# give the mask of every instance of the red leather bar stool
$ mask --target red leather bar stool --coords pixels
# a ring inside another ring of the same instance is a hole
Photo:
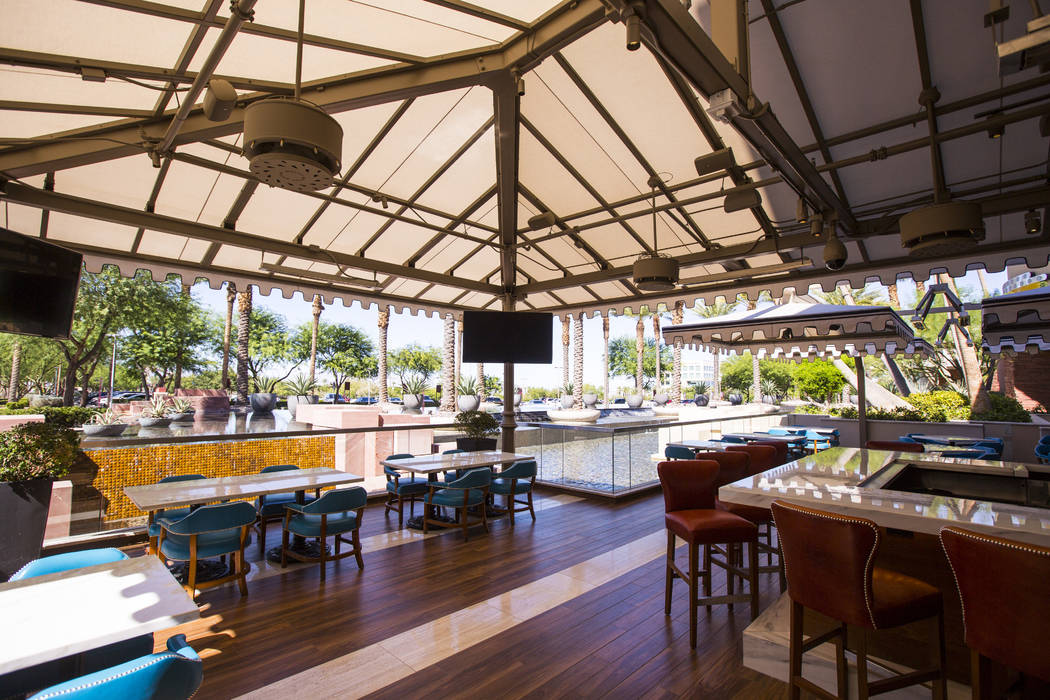
[[[782,465],[790,461],[789,454],[789,447],[788,443],[776,441],[755,441],[749,444],[755,446],[770,447],[774,449],[776,454],[774,462],[769,468]]]
[[[1046,631],[1050,615],[1050,549],[953,527],[945,527],[940,532],[940,540],[953,572],[961,599],[966,643],[971,648],[971,684],[974,699],[988,696],[988,659],[1050,683],[1050,648],[1046,643]]]
[[[898,441],[886,441],[868,440],[865,446],[868,449],[892,451],[915,453],[924,453],[924,448],[921,443]]]
[[[744,518],[716,509],[715,504],[716,483],[719,475],[719,463],[709,460],[680,460],[658,463],[658,471],[665,502],[665,524],[668,532],[665,586],[665,614],[670,616],[673,579],[677,577],[688,582],[690,606],[690,646],[696,649],[697,635],[697,613],[699,605],[729,604],[739,602],[750,602],[752,618],[758,615],[757,550],[749,546],[748,594],[711,595],[711,566],[701,570],[699,566],[699,549],[701,545],[728,545],[738,543],[755,544],[758,529]],[[686,541],[688,549],[688,571],[681,570],[675,562],[676,535]],[[727,570],[727,578],[736,573],[744,574],[727,560],[718,564]],[[700,576],[704,577],[704,597],[697,597]]]
[[[773,572],[778,573],[781,593],[785,590],[786,586],[779,544],[773,545],[773,516],[768,508],[737,504],[725,504],[727,510],[756,524],[759,529],[758,552],[766,554],[766,564],[760,567],[760,573]],[[754,442],[747,445],[731,446],[727,448],[727,452],[741,453],[749,455],[750,467],[739,479],[756,475],[787,462],[787,443],[766,443]],[[777,564],[772,563],[774,554],[777,558]]]
[[[847,626],[857,628],[856,646],[858,693],[860,699],[908,686],[933,681],[933,696],[943,700],[946,696],[944,631],[942,597],[939,590],[921,581],[874,565],[880,542],[880,530],[873,521],[804,507],[777,500],[771,506],[782,548],[791,605],[790,626],[790,698],[797,699],[803,689],[824,698],[846,698],[847,674],[844,652]],[[936,666],[869,683],[867,671],[867,642],[870,631],[899,626],[923,619],[933,619],[937,629],[934,647]],[[838,672],[838,695],[832,695],[802,676],[802,657],[805,652],[829,640],[835,641]],[[807,640],[803,640],[803,616],[806,608],[841,622],[839,626]]]

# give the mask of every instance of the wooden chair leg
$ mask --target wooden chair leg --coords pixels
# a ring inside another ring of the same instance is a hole
[[[804,607],[795,601],[791,601],[790,618],[789,649],[789,700],[801,700],[801,690],[796,680],[801,678],[802,672],[802,643]]]
[[[231,557],[231,563],[236,562],[236,566],[238,567],[238,583],[241,596],[245,596],[248,594],[246,581],[247,569],[243,547],[235,557]]]
[[[428,524],[430,515],[432,511],[432,506],[428,504],[424,501],[423,506],[423,531],[424,535],[428,534]]]
[[[319,542],[320,560],[320,581],[323,582],[326,580],[326,573],[328,557],[327,554],[327,547],[326,538],[321,538]]]
[[[461,509],[457,508],[455,510],[457,519],[461,526],[465,542],[469,540],[468,516],[465,508]]]
[[[480,505],[481,513],[481,523],[486,533],[489,532],[487,524],[487,517],[488,503],[486,498]],[[513,513],[513,503],[511,512]]]
[[[759,614],[759,597],[758,574],[759,563],[758,542],[756,537],[756,542],[748,543],[749,559],[749,578],[750,598],[751,616],[753,620],[757,618]]]
[[[787,588],[783,554],[780,540],[778,535],[777,546],[778,570],[779,585],[781,594],[785,592]]]
[[[533,493],[531,487],[527,494],[528,506],[531,517],[534,522],[536,518],[533,502]]]
[[[260,554],[265,554],[265,549],[266,531],[267,521],[261,517],[258,524],[259,536],[259,548]]]
[[[195,599],[196,592],[197,560],[194,555],[189,561],[186,587],[191,597]]]
[[[403,511],[404,501],[403,497],[399,495],[397,503],[397,509],[399,521],[399,528],[403,528]]]
[[[509,521],[512,527],[514,526],[515,522],[515,513],[516,503],[515,499],[514,494],[508,494],[506,497],[506,507],[509,513]]]
[[[414,518],[414,505],[416,498],[417,497],[413,496],[409,499],[410,509],[410,518]]]
[[[287,529],[282,528],[282,537],[281,560],[282,569],[287,567],[287,554],[289,542],[289,533]]]
[[[856,638],[856,649],[855,649],[857,668],[857,673],[858,695],[859,700],[866,700],[870,697],[867,667],[867,629],[858,626]]]
[[[671,609],[672,590],[674,573],[671,566],[674,562],[675,556],[675,534],[669,530],[667,532],[667,549],[665,563],[665,615],[670,615]]]
[[[982,700],[986,695],[985,691],[987,683],[986,673],[987,667],[982,656],[978,651],[971,649],[971,678],[972,700]]]
[[[712,574],[711,551],[710,545],[705,545],[703,557],[703,589],[705,598],[712,596]],[[706,605],[707,612],[711,612],[711,605]]]
[[[358,528],[352,531],[352,540],[355,556],[359,569],[363,569],[364,567]]]
[[[935,656],[939,673],[938,679],[933,682],[934,694],[934,700],[947,700],[946,669],[946,642],[944,628],[944,615],[942,609],[937,616],[935,622],[937,637],[937,643]]]
[[[735,576],[728,570],[726,570],[726,585],[727,595],[731,596],[735,594]],[[735,544],[727,544],[725,547],[725,555],[726,563],[731,565],[734,564],[736,557]],[[728,610],[733,613],[734,607],[734,603],[728,603]]]
[[[697,622],[698,600],[698,571],[699,545],[691,542],[688,546],[689,552],[689,603],[690,645],[694,650],[697,645]]]
[[[839,637],[836,644],[837,695],[844,698],[848,696],[848,667],[845,655],[847,635],[847,624],[841,623]]]

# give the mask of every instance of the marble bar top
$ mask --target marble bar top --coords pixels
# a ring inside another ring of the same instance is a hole
[[[666,443],[668,447],[677,447],[699,451],[725,451],[727,447],[734,445],[739,446],[739,443],[730,443],[717,440],[683,440],[680,441]]]
[[[159,559],[150,555],[0,584],[0,616],[4,621],[6,633],[0,636],[0,675],[178,625],[200,618],[198,607]]]
[[[239,476],[235,476],[124,487],[124,492],[139,509],[147,511],[205,503],[229,499],[248,498],[266,494],[282,493],[317,489],[364,481],[363,477],[325,467],[318,467]]]
[[[779,499],[811,507],[870,519],[884,527],[936,535],[942,526],[953,525],[1043,546],[1050,546],[1050,509],[939,495],[913,493],[879,488],[904,466],[896,460],[957,470],[1024,478],[1031,473],[1045,472],[1050,466],[954,458],[927,453],[920,454],[838,447],[819,452],[719,488],[719,498],[727,502],[766,507],[774,500]],[[861,483],[875,476],[866,486]]]
[[[392,459],[382,460],[382,464],[391,468],[419,473],[430,473],[468,469],[480,467],[510,464],[515,462],[534,459],[531,455],[520,454],[497,451],[472,451],[460,453],[427,455],[401,459]]]

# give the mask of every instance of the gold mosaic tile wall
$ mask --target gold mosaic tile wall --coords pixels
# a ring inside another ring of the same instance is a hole
[[[201,474],[208,478],[255,474],[268,465],[295,464],[302,468],[335,466],[335,437],[330,435],[305,438],[285,438],[233,441],[147,445],[110,449],[102,448],[83,451],[86,458],[70,477],[75,481],[98,490],[104,498],[103,523],[145,516],[124,494],[123,486],[150,484],[172,475]]]

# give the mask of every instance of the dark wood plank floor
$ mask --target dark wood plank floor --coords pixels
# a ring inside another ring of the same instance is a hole
[[[320,583],[317,565],[251,582],[247,598],[240,598],[235,587],[204,592],[198,599],[202,606],[202,620],[179,628],[205,659],[205,679],[198,698],[226,698],[244,694],[579,563],[662,529],[662,499],[658,493],[621,503],[588,499],[538,512],[535,525],[525,516],[513,530],[503,519],[490,524],[490,534],[475,529],[467,543],[456,533],[364,554],[366,570],[359,572],[352,558],[329,566],[327,581]],[[663,567],[658,559],[389,686],[374,694],[383,697],[582,697],[663,697],[760,698],[785,696],[785,685],[741,667],[741,632],[751,622],[745,605],[738,605],[734,614],[721,605],[700,616],[700,648],[689,649],[686,587],[677,583],[672,617],[663,615]],[[369,505],[364,517],[362,538],[397,528],[395,515],[385,519],[380,505]],[[779,594],[774,576],[762,579],[762,606],[769,604]],[[272,528],[268,544],[277,544],[277,526]],[[716,573],[715,588],[724,587],[724,580]],[[160,633],[156,639],[161,646],[169,633]]]

